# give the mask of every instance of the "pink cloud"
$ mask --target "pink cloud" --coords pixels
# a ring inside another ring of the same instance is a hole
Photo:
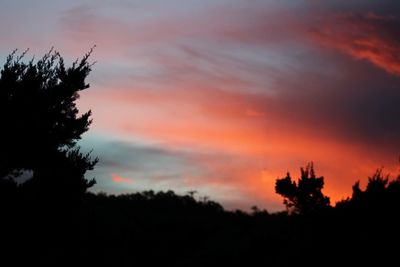
[[[303,35],[305,29],[305,14],[300,13],[295,10],[275,7],[272,9],[262,4],[238,5],[225,6],[211,5],[207,8],[200,9],[193,12],[165,13],[157,17],[141,18],[123,18],[108,16],[98,13],[94,7],[83,5],[67,10],[60,19],[60,37],[72,47],[89,41],[96,44],[107,54],[114,56],[118,54],[130,55],[142,52],[133,50],[140,50],[146,48],[151,48],[181,45],[188,41],[201,43],[206,42],[212,42],[217,43],[221,42],[230,43],[259,44],[286,42]]]
[[[135,181],[133,179],[129,178],[125,178],[118,175],[114,173],[112,173],[111,176],[113,182],[118,183],[127,184],[131,184]]]

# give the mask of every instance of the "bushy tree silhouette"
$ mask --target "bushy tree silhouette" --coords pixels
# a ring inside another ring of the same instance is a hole
[[[393,215],[398,213],[400,202],[400,176],[393,180],[389,180],[389,175],[382,175],[382,168],[379,168],[372,176],[368,177],[368,184],[364,190],[361,189],[359,181],[354,184],[352,188],[353,190],[352,197],[337,204],[338,207],[343,207],[360,212],[371,214],[383,213]]]
[[[329,197],[323,195],[322,190],[324,183],[324,177],[316,177],[313,166],[313,163],[309,163],[305,169],[301,167],[301,176],[298,180],[298,184],[293,180],[288,172],[286,177],[281,179],[276,179],[275,192],[284,197],[284,203],[289,210],[298,213],[310,213],[328,207],[330,203]]]
[[[0,140],[1,151],[0,156],[0,176],[1,184],[8,184],[24,170],[31,170],[34,176],[24,185],[30,189],[34,188],[39,195],[57,191],[57,195],[61,197],[69,196],[78,197],[90,187],[94,185],[95,180],[86,180],[84,176],[85,172],[93,168],[99,159],[91,159],[90,154],[82,154],[77,143],[83,133],[87,131],[91,122],[91,110],[80,115],[75,102],[79,97],[79,92],[90,87],[85,81],[93,66],[87,62],[92,49],[80,60],[73,62],[71,67],[66,67],[63,59],[58,52],[52,49],[36,62],[33,58],[27,63],[23,61],[26,51],[18,56],[15,51],[8,56],[0,74],[0,121],[1,125]]]

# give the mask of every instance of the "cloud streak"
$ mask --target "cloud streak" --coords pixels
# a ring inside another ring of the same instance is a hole
[[[122,177],[117,174],[113,173],[112,172],[111,177],[113,182],[118,183],[127,184],[131,184],[135,181],[133,179],[129,178]]]
[[[391,74],[400,76],[400,38],[398,37],[400,33],[400,17],[394,16],[381,16],[370,12],[365,14],[349,13],[351,14],[339,14],[332,16],[324,21],[322,26],[318,27],[315,31],[315,37],[322,44],[326,46],[338,49],[351,56],[356,59],[368,61]]]

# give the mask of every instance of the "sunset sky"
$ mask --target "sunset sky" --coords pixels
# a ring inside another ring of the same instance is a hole
[[[195,190],[230,209],[248,209],[254,205],[272,211],[283,210],[282,198],[274,193],[275,180],[289,171],[295,179],[299,177],[299,168],[313,160],[317,174],[325,177],[324,192],[334,203],[351,195],[351,187],[358,179],[364,187],[368,178],[380,166],[394,177],[399,171],[400,137],[400,2],[396,0],[365,1],[357,0],[147,0],[43,0],[0,0],[0,63],[4,62],[7,55],[16,48],[22,51],[29,47],[27,58],[40,57],[53,46],[69,62],[83,55],[96,44],[91,60],[96,62],[88,78],[91,87],[80,95],[79,105],[81,112],[92,109],[94,122],[80,144],[85,149],[101,159],[94,171],[88,173],[88,178],[95,176],[97,181],[93,192],[124,193],[146,190],[173,190],[179,193]]]

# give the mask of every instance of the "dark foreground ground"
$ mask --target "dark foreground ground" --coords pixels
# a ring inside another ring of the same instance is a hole
[[[384,206],[380,203],[359,204],[350,201],[314,214],[288,216],[285,212],[270,214],[265,211],[256,211],[252,213],[226,211],[217,203],[210,201],[199,201],[191,196],[179,196],[170,191],[155,193],[151,191],[129,195],[113,196],[86,194],[82,202],[75,205],[53,201],[49,199],[40,201],[21,198],[8,199],[2,202],[1,229],[1,266],[215,266],[364,266],[399,266],[398,256],[400,245],[398,202],[394,201],[389,205]]]

